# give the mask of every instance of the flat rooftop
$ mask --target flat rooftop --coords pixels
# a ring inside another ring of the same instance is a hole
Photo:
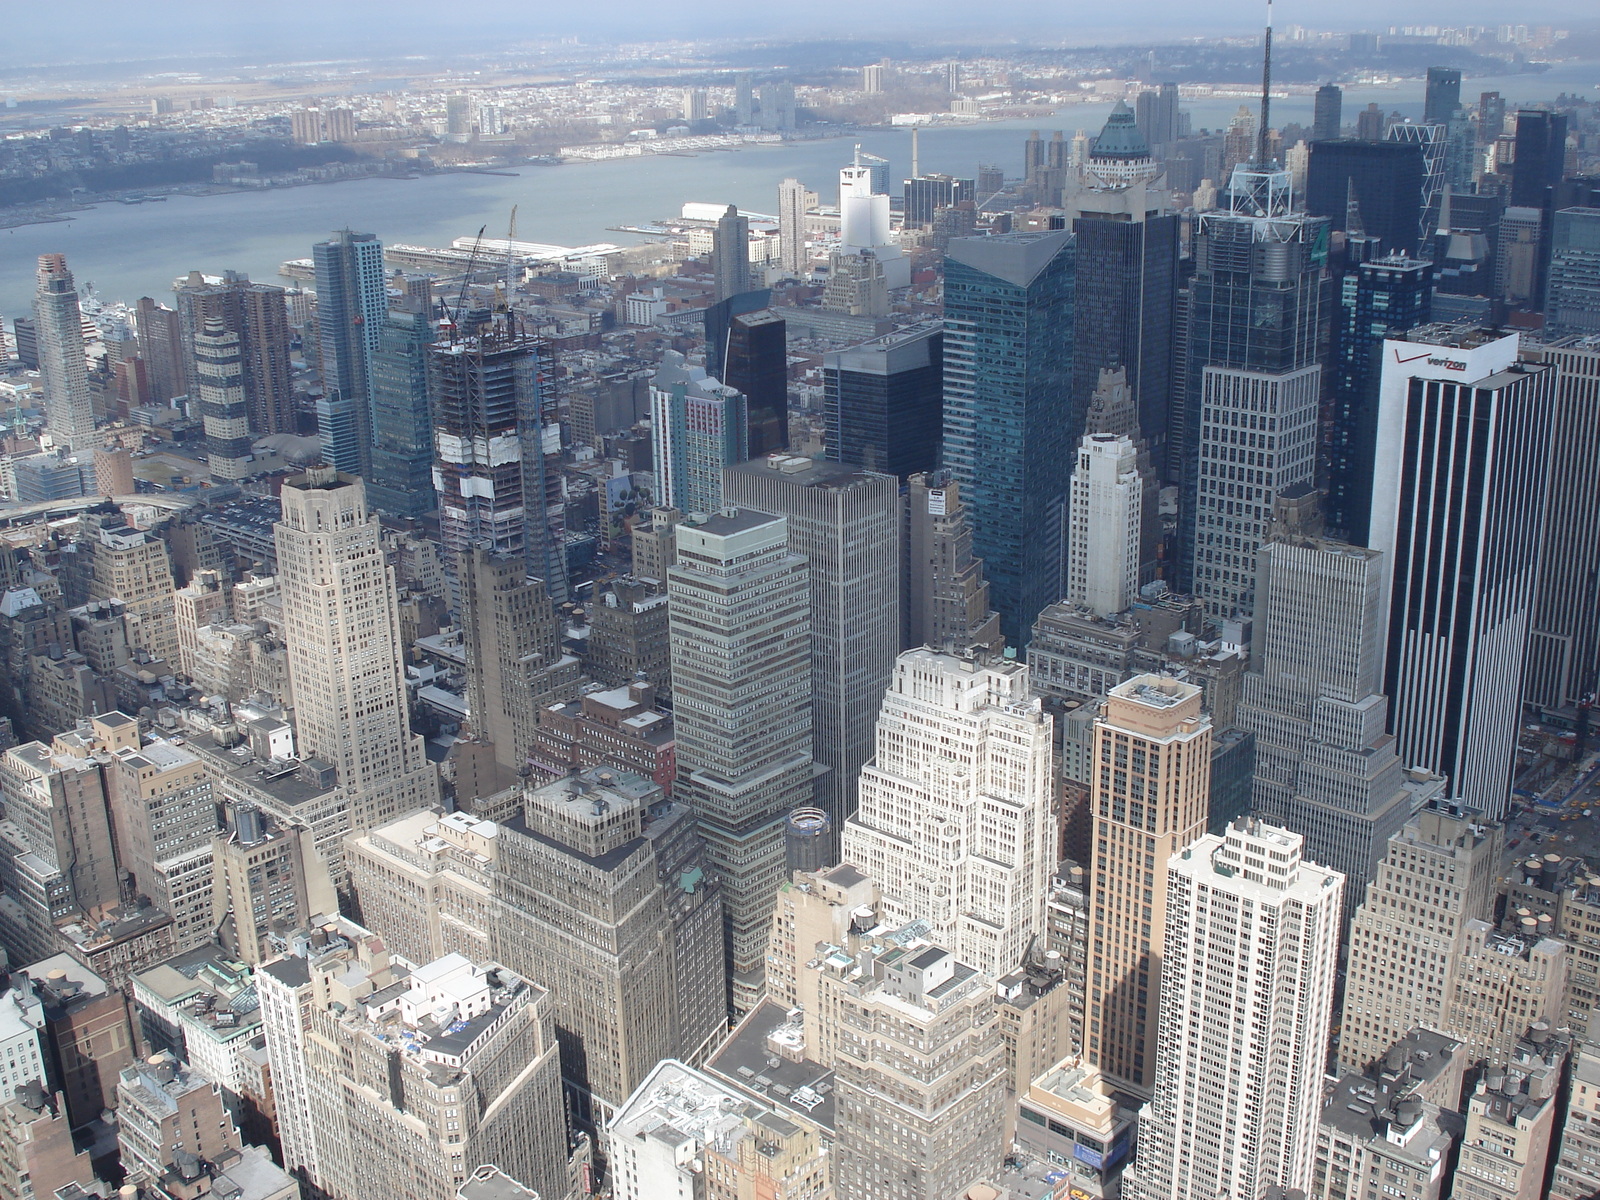
[[[705,1067],[707,1072],[736,1089],[818,1127],[831,1136],[835,1119],[834,1070],[803,1057],[798,1063],[779,1055],[776,1067],[770,1064],[769,1037],[777,1033],[781,1038],[791,1026],[785,1007],[766,999],[740,1022],[730,1037],[717,1049]]]

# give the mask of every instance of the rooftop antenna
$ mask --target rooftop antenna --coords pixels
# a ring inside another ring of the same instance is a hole
[[[1267,0],[1261,108],[1258,135],[1257,162],[1262,169],[1269,167],[1268,151],[1269,137],[1272,35],[1272,0]]]

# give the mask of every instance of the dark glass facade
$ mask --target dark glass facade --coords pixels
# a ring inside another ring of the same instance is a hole
[[[973,520],[973,551],[985,561],[994,605],[1009,645],[1024,647],[1037,614],[1061,595],[1062,511],[1074,457],[1070,428],[1076,246],[1072,233],[1011,234],[952,241],[946,260],[944,360],[944,465],[959,482]]]
[[[1077,271],[1071,412],[1067,432],[1068,444],[1075,447],[1082,436],[1084,415],[1102,368],[1124,366],[1138,403],[1140,430],[1157,464],[1166,462],[1172,400],[1174,326],[1179,266],[1179,218],[1173,215],[1149,217],[1139,222],[1087,215],[1074,220],[1077,245]]]
[[[823,372],[827,459],[899,476],[903,483],[914,473],[932,471],[936,465],[943,431],[943,333],[938,327],[895,334],[825,357]]]
[[[1341,281],[1341,295],[1334,340],[1333,369],[1323,433],[1323,454],[1326,476],[1325,511],[1329,526],[1351,544],[1368,546],[1374,464],[1378,390],[1383,339],[1430,322],[1433,269],[1427,262],[1397,257],[1363,263]]]
[[[788,445],[787,350],[786,320],[771,309],[732,316],[729,323],[721,381],[743,393],[747,401],[748,421],[748,456],[754,458],[785,450]]]
[[[399,311],[389,314],[371,365],[373,436],[367,494],[372,506],[396,515],[418,517],[436,506],[432,479],[433,433],[427,369],[427,348],[433,340],[433,328],[426,312]]]
[[[1351,198],[1356,202],[1363,232],[1380,239],[1384,254],[1418,252],[1425,165],[1423,145],[1407,142],[1375,142],[1344,138],[1311,144],[1306,199],[1307,213],[1330,219],[1333,229],[1347,231]]]

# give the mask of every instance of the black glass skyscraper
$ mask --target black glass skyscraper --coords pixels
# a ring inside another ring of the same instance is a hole
[[[1318,88],[1315,98],[1312,141],[1328,141],[1341,137],[1342,107],[1342,90],[1332,82]]]
[[[785,319],[774,309],[765,309],[736,315],[731,318],[723,358],[722,382],[737,389],[746,396],[748,419],[748,455],[754,458],[781,451],[788,446],[787,365],[787,327]]]
[[[1511,205],[1545,209],[1549,190],[1559,184],[1563,173],[1567,133],[1567,119],[1565,115],[1542,110],[1520,110],[1517,114],[1515,157],[1512,169]]]
[[[1329,218],[1335,230],[1350,231],[1352,217],[1357,217],[1361,231],[1380,239],[1383,252],[1415,254],[1418,248],[1425,168],[1422,144],[1392,141],[1376,142],[1343,138],[1311,144],[1307,182],[1306,209],[1311,215]]]
[[[1460,106],[1461,72],[1456,69],[1441,67],[1427,68],[1424,115],[1424,124],[1448,125],[1452,115]]]
[[[826,422],[826,458],[897,476],[905,483],[911,474],[931,471],[936,467],[943,427],[943,327],[935,323],[902,331],[824,357],[823,375]]]
[[[1323,449],[1327,483],[1324,509],[1328,523],[1351,544],[1368,545],[1380,364],[1383,341],[1430,321],[1433,268],[1429,263],[1396,255],[1362,263],[1341,280],[1340,308],[1336,316],[1332,377]]]

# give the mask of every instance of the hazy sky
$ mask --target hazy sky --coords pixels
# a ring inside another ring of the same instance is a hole
[[[1243,30],[1260,26],[1265,5],[1251,0],[1124,0],[1112,6],[1082,0],[995,8],[965,0],[804,0],[784,5],[742,0],[607,0],[595,4],[553,3],[549,0],[157,0],[15,0],[5,6],[4,30],[11,67],[66,61],[111,61],[189,53],[245,55],[258,60],[300,56],[414,53],[491,47],[497,37],[510,42],[541,34],[644,38],[811,34],[823,38],[937,35],[961,31],[978,40],[1029,33],[1048,39],[1149,41],[1191,33]],[[1349,0],[1337,5],[1289,0],[1277,4],[1275,23],[1374,29],[1394,23],[1557,23],[1596,20],[1592,0],[1544,0],[1514,5],[1502,0]]]

